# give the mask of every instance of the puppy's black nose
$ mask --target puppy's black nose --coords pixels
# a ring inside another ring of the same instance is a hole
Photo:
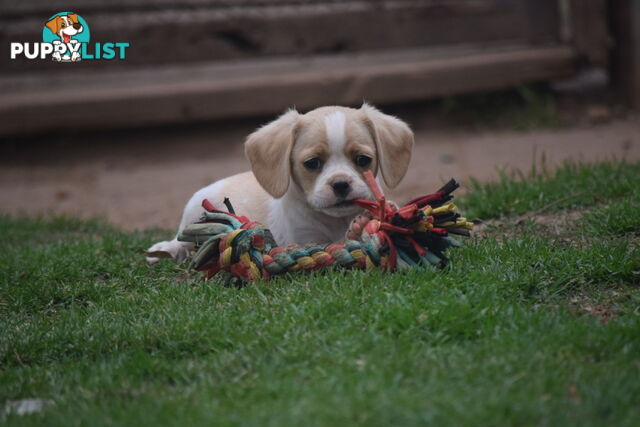
[[[81,24],[79,23],[74,23],[73,26],[74,29],[79,30],[81,28]]]
[[[335,195],[343,198],[347,196],[351,189],[349,183],[345,181],[337,181],[331,184]]]

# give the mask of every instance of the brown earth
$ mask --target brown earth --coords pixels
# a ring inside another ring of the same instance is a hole
[[[150,131],[120,131],[89,138],[85,135],[58,136],[52,139],[5,141],[2,145],[3,154],[0,163],[0,212],[18,214],[65,213],[82,217],[101,217],[126,229],[139,229],[151,227],[175,228],[185,202],[195,190],[213,181],[249,169],[242,148],[243,138],[260,123],[243,121],[224,125],[201,126]],[[606,123],[573,126],[561,129],[520,132],[508,130],[478,130],[448,126],[433,126],[423,123],[416,126],[416,144],[410,169],[403,183],[390,193],[393,200],[401,201],[434,190],[448,178],[455,177],[465,185],[471,176],[484,181],[497,178],[497,168],[529,170],[534,160],[544,153],[548,166],[552,167],[567,159],[590,162],[616,157],[630,161],[640,161],[640,121],[636,115],[612,119]]]

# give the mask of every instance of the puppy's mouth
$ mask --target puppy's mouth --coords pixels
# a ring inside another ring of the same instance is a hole
[[[337,208],[344,207],[348,207],[353,205],[353,200],[356,200],[354,199],[350,199],[348,200],[344,200],[337,203],[330,207],[339,207]]]
[[[69,35],[65,33],[62,34],[64,43],[69,43],[71,38],[71,35]]]
[[[342,200],[330,205],[326,205],[322,207],[315,208],[330,216],[337,217],[341,217],[355,215],[361,208],[353,202],[359,197],[353,197],[353,198]]]

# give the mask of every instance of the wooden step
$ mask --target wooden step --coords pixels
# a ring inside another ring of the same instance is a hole
[[[542,81],[571,75],[575,70],[576,54],[570,47],[555,45],[532,48],[517,46],[447,48],[442,50],[415,49],[297,58],[267,59],[166,66],[113,71],[88,70],[48,76],[39,74],[0,77],[0,135],[28,134],[45,132],[182,123],[253,115],[274,114],[292,106],[304,110],[321,105],[358,105],[364,100],[374,103],[387,103],[423,99],[472,91],[492,90],[535,81]]]
[[[93,42],[127,42],[131,44],[126,61],[85,61],[74,65],[74,69],[128,68],[147,65],[270,58],[274,57],[328,55],[366,51],[419,48],[475,43],[490,43],[506,41],[532,45],[558,42],[557,0],[447,0],[170,0],[69,0],[63,7],[77,12],[87,21]],[[40,41],[44,22],[53,12],[50,0],[3,0],[0,21],[0,74],[19,73],[40,70],[47,73],[63,73],[68,70],[46,61],[32,61],[22,58],[9,60],[8,47],[14,41],[31,42]]]

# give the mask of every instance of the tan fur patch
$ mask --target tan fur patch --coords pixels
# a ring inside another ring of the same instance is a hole
[[[388,187],[393,188],[398,185],[406,173],[411,157],[412,150],[414,142],[414,137],[413,133],[406,123],[392,116],[384,114],[368,104],[365,104],[360,108],[364,115],[363,120],[368,127],[375,140],[383,178]]]
[[[251,164],[252,170],[258,182],[273,198],[280,198],[285,194],[289,186],[290,176],[290,155],[294,139],[294,128],[299,114],[294,110],[290,110],[274,121],[262,127],[249,136],[245,144],[245,153]]]

